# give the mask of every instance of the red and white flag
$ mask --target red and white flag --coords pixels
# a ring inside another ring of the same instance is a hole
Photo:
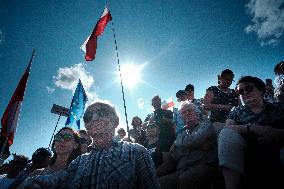
[[[168,110],[172,110],[174,106],[174,102],[171,96],[169,99],[163,101],[161,107],[162,105],[162,109]]]
[[[19,118],[21,106],[24,98],[24,94],[26,86],[29,76],[31,65],[32,62],[30,62],[23,75],[11,99],[1,119],[1,126],[2,124],[1,133],[1,137],[4,137],[8,139],[7,144],[9,146],[13,145],[14,134],[16,131],[16,129]]]
[[[109,10],[106,6],[103,12],[103,13],[97,23],[92,33],[83,44],[81,47],[81,48],[85,53],[85,60],[87,61],[91,61],[95,59],[97,44],[97,37],[102,34],[108,22],[111,21],[112,18]]]

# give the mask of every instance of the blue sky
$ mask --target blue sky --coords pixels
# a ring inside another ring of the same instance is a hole
[[[174,96],[177,90],[182,89],[189,83],[195,84],[196,98],[202,98],[207,87],[217,84],[217,75],[224,69],[229,68],[234,71],[236,80],[243,75],[253,75],[263,79],[270,78],[274,79],[273,69],[275,64],[283,60],[284,0],[252,0],[248,1],[230,0],[213,1],[209,0],[165,1],[112,0],[109,4],[116,33],[121,64],[132,63],[139,65],[145,64],[142,71],[142,81],[131,90],[125,89],[126,101],[129,123],[133,116],[137,115],[144,119],[151,110],[151,99],[155,94],[159,94],[163,100]],[[34,150],[42,146],[47,147],[58,116],[50,113],[53,103],[69,108],[72,98],[73,92],[80,77],[90,99],[110,100],[117,107],[121,117],[121,125],[125,127],[123,104],[120,86],[117,82],[117,61],[115,55],[115,49],[111,23],[107,26],[103,34],[98,40],[98,47],[95,61],[86,63],[80,47],[92,31],[105,6],[106,1],[90,0],[83,1],[67,0],[56,1],[32,0],[21,1],[11,0],[1,0],[0,7],[0,92],[0,115],[2,115],[27,65],[34,48],[36,52],[29,80],[14,142],[10,150],[30,156]],[[66,118],[62,118],[59,124],[59,128],[64,125]]]

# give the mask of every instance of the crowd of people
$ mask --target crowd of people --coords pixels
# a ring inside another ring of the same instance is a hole
[[[155,95],[152,99],[153,112],[143,120],[137,116],[133,117],[131,124],[133,128],[129,131],[128,138],[125,130],[121,128],[115,132],[119,122],[116,110],[112,104],[97,102],[90,105],[86,110],[83,117],[86,130],[76,131],[68,127],[64,127],[58,131],[54,138],[51,149],[39,148],[33,154],[31,160],[22,155],[13,154],[13,160],[1,166],[0,173],[0,189],[11,189],[15,188],[24,189],[40,188],[85,189],[93,188],[100,189],[106,188],[125,189],[144,188],[181,189],[185,188],[204,189],[224,188],[229,189],[256,188],[284,188],[284,166],[284,72],[284,60],[275,66],[274,71],[276,75],[274,89],[271,79],[267,79],[265,84],[260,78],[252,76],[244,76],[238,79],[235,90],[230,88],[234,77],[233,71],[228,69],[222,71],[217,78],[217,86],[209,86],[203,99],[196,99],[194,93],[194,85],[189,84],[183,89],[177,91],[176,96],[180,106],[172,110],[162,109],[160,95]]]

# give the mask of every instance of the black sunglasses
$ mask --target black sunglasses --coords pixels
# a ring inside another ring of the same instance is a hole
[[[254,87],[252,85],[248,85],[244,87],[244,88],[236,90],[238,91],[236,92],[240,95],[244,95],[246,91],[246,93],[248,93],[252,92]]]

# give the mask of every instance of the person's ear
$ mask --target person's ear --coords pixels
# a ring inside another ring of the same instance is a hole
[[[217,76],[218,80],[218,84],[220,84],[220,82],[221,76],[219,75]]]

